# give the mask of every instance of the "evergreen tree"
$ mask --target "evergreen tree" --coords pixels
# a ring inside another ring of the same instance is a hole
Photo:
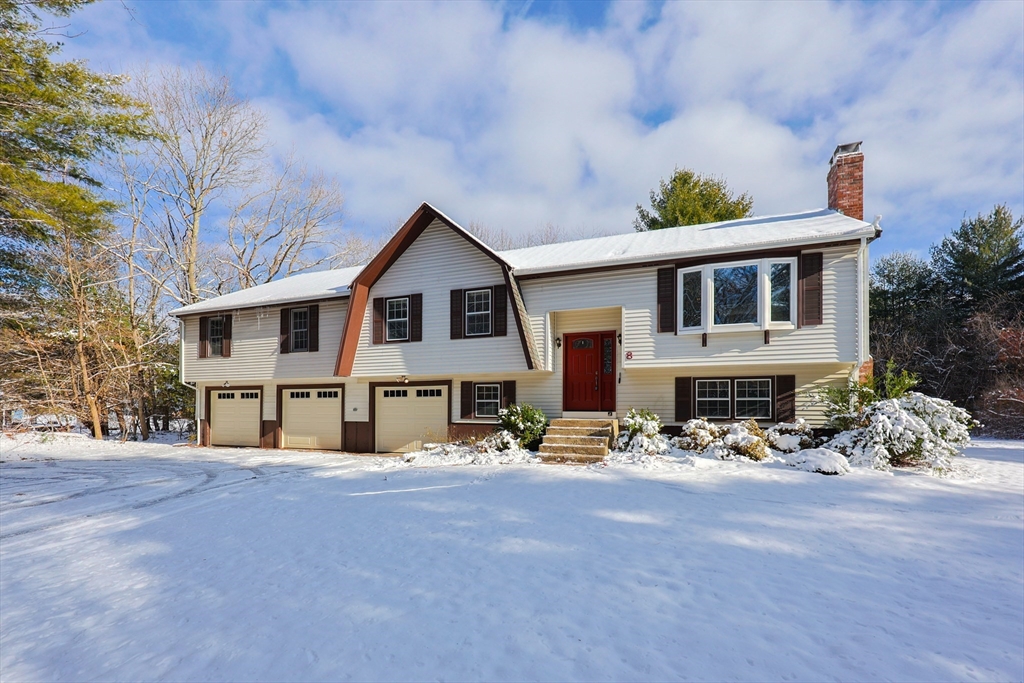
[[[689,169],[676,169],[668,182],[661,180],[659,189],[650,193],[651,211],[645,210],[641,205],[637,205],[637,217],[633,222],[637,232],[743,218],[752,215],[753,200],[747,192],[735,198],[723,178],[699,174]]]
[[[1012,214],[1006,205],[997,205],[987,217],[979,213],[976,218],[963,220],[960,227],[931,249],[932,266],[946,288],[950,304],[967,313],[977,310],[984,302],[997,297],[1007,296],[1020,305],[1024,288],[1024,246],[1022,246],[1024,218],[1014,220]]]
[[[100,185],[91,173],[90,164],[121,139],[143,137],[142,117],[134,102],[120,91],[121,78],[92,72],[80,61],[55,61],[62,44],[46,40],[47,30],[42,28],[39,11],[64,16],[92,0],[0,0],[0,251],[6,248],[8,260],[15,249],[14,240],[41,240],[69,228],[81,236],[101,229],[112,206],[93,190]]]

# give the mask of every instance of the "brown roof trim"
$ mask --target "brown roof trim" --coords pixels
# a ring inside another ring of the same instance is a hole
[[[518,284],[508,268],[503,266],[502,270],[508,294],[511,300],[513,312],[528,369],[533,370],[538,366],[538,356],[531,328],[527,327],[528,321],[523,320],[523,314],[526,309]]]
[[[350,285],[351,295],[336,363],[335,376],[350,377],[353,368],[362,323],[369,297],[369,290],[435,219],[441,222],[498,264],[505,273],[511,266],[492,250],[425,201],[412,215],[370,263],[359,274]],[[517,314],[515,318],[522,339],[524,333],[523,322]],[[533,362],[528,347],[524,342],[524,351],[528,366]]]
[[[860,244],[860,238],[856,239],[815,244],[813,243],[739,252],[720,252],[685,258],[660,259],[642,262],[599,266],[532,274],[519,274],[515,277],[521,281],[585,274],[673,265],[680,267],[688,267],[724,261],[774,257],[796,256],[803,251]]]

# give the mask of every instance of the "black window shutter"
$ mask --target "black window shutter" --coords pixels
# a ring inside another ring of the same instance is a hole
[[[410,294],[410,342],[417,342],[422,341],[422,308],[423,304],[422,293]]]
[[[691,388],[692,386],[692,378],[688,377],[677,377],[675,380],[675,422],[686,422],[694,417]]]
[[[280,311],[280,335],[281,339],[280,344],[280,353],[285,354],[290,353],[290,336],[291,314],[291,309],[283,307]]]
[[[209,328],[209,317],[200,317],[199,322],[199,333],[198,356],[200,358],[207,358],[209,354],[209,340],[208,336]]]
[[[372,344],[382,344],[384,340],[383,328],[384,326],[384,298],[373,298]]]
[[[502,381],[502,407],[506,408],[516,403],[516,382],[514,381]]]
[[[474,415],[474,386],[472,382],[463,381],[461,384],[461,409],[460,413],[462,419],[472,419]]]
[[[822,282],[823,256],[822,252],[802,253],[799,265],[799,279],[798,296],[799,300],[798,321],[799,326],[822,324],[823,320]]]
[[[493,303],[493,319],[492,324],[493,336],[507,336],[507,302],[508,298],[507,293],[506,286],[503,284],[493,286],[493,293],[492,297]]]
[[[308,308],[308,352],[317,352],[319,345],[319,305],[310,305]]]
[[[657,315],[658,333],[664,333],[675,332],[676,328],[675,316],[676,312],[675,300],[676,296],[676,267],[671,267],[657,269]]]
[[[450,339],[462,339],[464,335],[463,296],[463,290],[459,289],[451,290],[450,325]]]
[[[780,375],[775,377],[776,391],[776,401],[775,405],[776,411],[776,421],[781,422],[792,422],[796,420],[795,409],[795,375]]]
[[[223,318],[223,327],[222,356],[226,358],[231,356],[232,324],[232,315],[225,315]]]

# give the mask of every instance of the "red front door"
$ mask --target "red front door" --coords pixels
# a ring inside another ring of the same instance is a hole
[[[564,404],[563,409],[567,411],[598,411],[607,412],[615,410],[615,332],[610,332],[564,334],[564,384],[563,388]]]

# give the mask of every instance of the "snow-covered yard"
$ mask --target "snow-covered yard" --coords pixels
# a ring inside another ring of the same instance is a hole
[[[108,443],[61,436],[48,441],[0,439],[0,679],[5,681],[98,680],[1020,680],[1024,679],[1024,443],[984,441],[970,447],[952,477],[855,469],[844,477],[828,477],[773,464],[691,458],[583,468],[529,464],[430,467],[388,458]]]

